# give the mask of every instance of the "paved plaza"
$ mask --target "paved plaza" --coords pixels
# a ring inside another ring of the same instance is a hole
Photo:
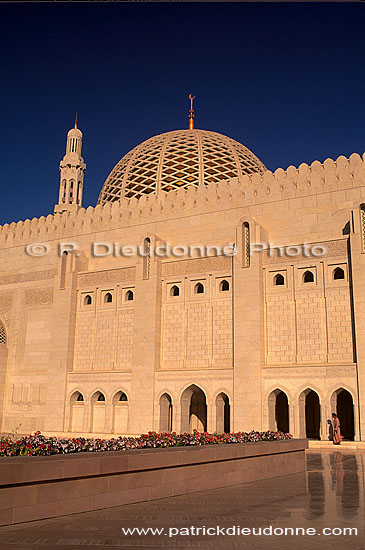
[[[348,547],[352,550],[361,550],[365,547],[364,528],[364,472],[365,452],[335,448],[331,449],[311,450],[307,452],[307,472],[215,490],[202,492],[120,507],[0,528],[0,550],[31,549],[68,549],[161,548],[239,548],[251,550],[268,548],[282,550],[316,548],[326,550]],[[192,527],[228,529],[233,526],[244,528],[294,528],[315,529],[315,535],[221,535],[183,534]],[[123,534],[122,529],[149,528],[155,529],[164,528],[166,533],[156,535]],[[338,534],[342,528],[358,528],[358,536]],[[334,535],[324,535],[322,529],[337,529]],[[178,529],[186,530],[175,536]]]

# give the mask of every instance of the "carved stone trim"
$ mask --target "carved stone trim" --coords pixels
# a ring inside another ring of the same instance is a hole
[[[25,306],[33,305],[31,306],[51,304],[53,301],[53,289],[25,289],[24,304]]]
[[[306,256],[303,253],[303,244],[296,244],[283,246],[282,248],[297,247],[300,249],[300,253],[295,256],[289,256],[284,253],[284,251],[281,257],[278,250],[272,250],[272,256],[268,256],[268,249],[262,251],[262,261],[264,266],[281,263],[293,263],[307,259],[310,261],[321,259],[325,260],[332,257],[347,257],[347,239],[339,239],[339,240],[310,243],[306,243],[308,251],[311,247],[320,246],[326,247],[327,252],[322,256],[314,256],[308,252]]]
[[[215,257],[199,258],[167,262],[162,265],[162,276],[181,275],[189,274],[199,272],[207,272],[221,270],[231,271],[232,259],[228,256],[217,256]]]
[[[7,293],[1,293],[0,296],[0,308],[5,308],[10,309],[12,305],[13,297],[13,293],[9,292]]]
[[[94,286],[107,283],[113,284],[117,284],[121,282],[131,282],[135,281],[135,267],[131,267],[127,268],[111,269],[109,270],[78,274],[78,287]]]
[[[293,364],[286,366],[278,365],[277,367],[271,366],[264,367],[262,370],[263,375],[263,379],[271,379],[278,380],[282,379],[288,380],[298,378],[311,379],[324,378],[322,379],[331,378],[337,378],[339,381],[341,377],[354,377],[356,374],[356,369],[354,364],[350,365],[331,365],[327,364],[323,365],[313,365],[309,366],[307,365]]]
[[[9,314],[10,308],[1,308],[0,306],[0,320],[1,320],[5,323],[6,327],[7,332],[8,331],[10,323],[10,312]]]
[[[35,272],[30,272],[18,274],[10,275],[12,274],[0,276],[0,285],[14,284],[42,280],[51,279],[57,274],[57,270],[52,269],[48,270]]]

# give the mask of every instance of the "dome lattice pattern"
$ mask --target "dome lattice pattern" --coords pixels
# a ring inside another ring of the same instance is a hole
[[[165,191],[218,182],[246,174],[263,173],[266,169],[260,160],[246,147],[233,139],[218,133],[199,129],[192,130],[176,130],[152,137],[134,148],[121,159],[113,169],[107,178],[99,195],[98,204],[117,201],[121,198],[140,198],[143,194],[158,193]]]

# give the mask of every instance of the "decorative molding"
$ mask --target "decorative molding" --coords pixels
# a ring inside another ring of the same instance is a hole
[[[78,287],[87,287],[94,286],[107,283],[113,284],[117,284],[121,282],[131,282],[135,281],[135,277],[136,267],[125,268],[113,269],[101,271],[85,273],[78,274]]]
[[[242,227],[243,233],[243,266],[245,267],[249,267],[250,265],[250,230],[248,222],[245,222]]]
[[[29,288],[25,290],[24,301],[24,305],[26,306],[33,305],[31,306],[38,305],[42,305],[51,304],[53,301],[53,289],[35,289]]]
[[[10,312],[9,314],[10,308],[6,308],[0,307],[0,318],[6,325],[6,329],[9,329],[10,321]]]
[[[10,309],[12,304],[13,298],[13,293],[8,292],[6,293],[1,293],[0,296],[0,308],[6,308]]]
[[[36,281],[42,280],[51,279],[57,274],[57,270],[53,270],[49,270],[34,272],[30,272],[12,275],[11,274],[7,275],[0,276],[0,285],[4,285],[20,283]]]
[[[232,264],[232,260],[230,256],[216,256],[212,257],[200,258],[167,262],[162,265],[162,275],[163,277],[175,275],[186,275],[194,273],[202,272],[206,273],[211,271],[224,270],[231,271]]]
[[[296,256],[289,256],[284,254],[279,257],[279,251],[275,250],[272,250],[272,256],[268,256],[268,249],[262,251],[262,260],[263,266],[268,266],[268,265],[281,263],[290,264],[305,260],[306,259],[310,262],[316,261],[322,259],[326,260],[326,259],[339,256],[347,258],[347,238],[343,239],[327,241],[311,243],[306,243],[308,250],[310,247],[321,246],[326,247],[327,251],[323,256],[314,256],[309,253],[306,255],[303,254],[303,244],[296,244],[283,246],[282,249],[296,247],[301,248],[301,252]]]
[[[264,379],[271,379],[278,380],[282,379],[286,381],[292,379],[302,378],[307,380],[321,378],[335,378],[341,381],[341,377],[352,377],[356,376],[356,371],[355,364],[339,365],[331,365],[327,364],[317,365],[319,364],[308,365],[293,364],[286,366],[278,365],[277,367],[271,366],[263,367],[262,371]]]
[[[346,239],[343,239],[335,241],[329,241],[322,243],[314,243],[317,244],[322,244],[327,247],[327,252],[324,256],[324,258],[328,257],[332,257],[343,256],[347,257],[348,251],[347,247],[348,241],[347,237]]]

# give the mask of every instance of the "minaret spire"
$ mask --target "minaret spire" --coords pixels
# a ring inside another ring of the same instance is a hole
[[[197,96],[192,96],[192,94],[189,94],[190,103],[189,120],[189,129],[194,129],[194,115],[193,102],[196,97]]]
[[[67,133],[66,153],[60,163],[60,177],[59,200],[54,209],[54,213],[61,213],[67,211],[77,210],[81,207],[82,201],[82,197],[83,181],[86,168],[86,165],[81,155],[83,134],[77,126],[77,112],[74,127]]]

